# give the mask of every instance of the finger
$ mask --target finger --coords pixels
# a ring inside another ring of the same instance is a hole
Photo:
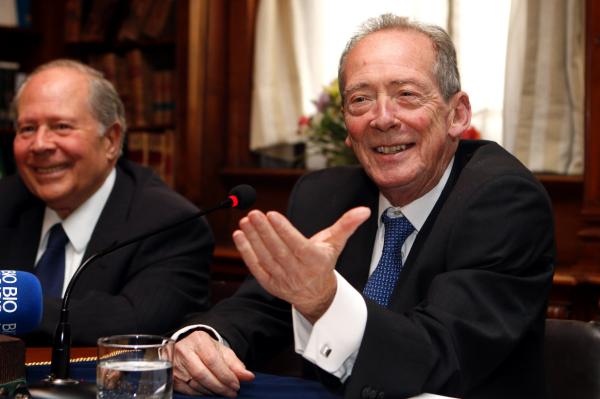
[[[277,214],[282,220],[277,220],[278,223],[274,224],[269,216],[261,213],[250,213],[249,219],[256,232],[262,241],[265,249],[268,253],[264,254],[266,262],[269,260],[275,264],[272,265],[268,263],[264,266],[270,269],[271,274],[277,273],[280,274],[286,273],[289,269],[294,267],[295,261],[293,251],[294,248],[304,244],[308,240],[297,231],[282,215]],[[296,241],[289,240],[289,244],[284,236],[294,235]],[[260,259],[260,253],[257,254]]]
[[[293,254],[296,255],[301,253],[308,243],[308,239],[299,231],[295,228],[287,218],[278,212],[274,211],[267,212],[267,217],[272,228],[280,238],[280,245],[285,244],[285,248]]]
[[[252,381],[255,377],[253,373],[248,370],[244,364],[235,354],[230,348],[225,348],[223,352],[224,359],[231,369],[236,375],[240,381]]]
[[[255,210],[249,213],[247,217],[240,221],[240,227],[252,248],[257,260],[257,265],[272,277],[285,277],[285,269],[280,260],[285,259],[284,253],[288,250],[283,243],[278,237],[265,216],[262,212]],[[281,259],[275,257],[279,255]],[[277,252],[282,251],[282,253]]]
[[[247,239],[251,245],[260,263],[270,264],[274,262],[273,258],[271,254],[269,244],[266,240],[274,240],[274,236],[275,234],[266,217],[262,212],[255,210],[250,212],[246,218],[240,221],[240,228],[244,233]]]
[[[193,396],[206,395],[211,395],[212,393],[205,389],[201,387],[197,387],[193,388],[191,384],[193,380],[181,380],[177,378],[174,378],[174,390],[185,394]]]
[[[242,259],[251,273],[263,287],[272,278],[268,271],[262,268],[252,246],[248,240],[244,232],[240,230],[236,230],[232,236],[235,245],[242,257]]]
[[[203,394],[201,393],[196,391],[184,381],[182,381],[178,379],[174,379],[174,390],[181,393],[192,396],[199,395]]]
[[[238,391],[240,386],[237,377],[233,371],[229,368],[224,359],[221,351],[222,345],[217,343],[209,350],[204,350],[201,355],[201,359],[206,368],[206,372],[196,374],[192,373],[191,376],[194,382],[198,383],[210,391],[216,393],[228,396]]]
[[[324,241],[329,242],[339,253],[343,249],[349,237],[355,232],[358,227],[368,219],[371,213],[370,209],[366,207],[356,207],[346,212],[331,226],[321,231],[311,238],[311,240]]]

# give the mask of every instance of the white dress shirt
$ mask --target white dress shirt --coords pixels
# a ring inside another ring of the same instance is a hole
[[[365,330],[367,318],[367,307],[362,293],[353,288],[336,270],[337,290],[332,303],[325,313],[313,325],[292,307],[293,324],[295,345],[295,351],[309,361],[315,364],[324,370],[338,377],[343,383],[351,374]],[[404,263],[418,234],[438,199],[449,177],[454,160],[452,159],[439,182],[433,189],[418,199],[405,206],[393,208],[392,212],[400,211],[411,223],[416,230],[408,236],[401,249],[402,260]],[[380,193],[378,209],[378,228],[371,261],[369,275],[375,270],[383,249],[384,226],[381,220],[381,214],[392,204]]]
[[[63,221],[56,212],[48,207],[46,207],[42,226],[40,243],[38,249],[36,259],[36,265],[46,249],[50,228],[57,223],[61,223],[69,240],[65,247],[65,270],[62,294],[64,294],[69,282],[79,266],[85,253],[88,244],[97,222],[112,190],[116,179],[116,170],[113,168],[101,187],[87,200],[67,217]]]

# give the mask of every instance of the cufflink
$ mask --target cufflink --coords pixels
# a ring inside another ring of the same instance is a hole
[[[320,350],[320,354],[325,357],[329,357],[330,353],[331,355],[332,349],[327,345],[323,345]]]

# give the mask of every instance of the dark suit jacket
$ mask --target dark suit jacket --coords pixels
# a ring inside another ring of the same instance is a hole
[[[553,220],[550,202],[544,189],[525,167],[494,142],[460,142],[448,183],[412,246],[387,309],[367,300],[368,315],[366,329],[352,373],[343,388],[348,398],[399,398],[426,392],[469,398],[543,398],[545,394],[542,353],[545,311],[552,278],[554,258]],[[377,224],[378,190],[360,167],[346,167],[319,171],[303,177],[293,190],[288,212],[290,219],[308,237],[331,224],[350,208],[361,205],[368,206],[373,214],[350,239],[340,257],[336,269],[360,292],[366,283]],[[233,298],[220,303],[210,312],[191,321],[206,323],[216,328],[229,342],[236,353],[251,364],[289,343],[292,338],[290,306],[264,292],[254,280],[249,280]]]
[[[73,341],[75,345],[94,345],[99,336],[126,333],[165,333],[176,326],[188,311],[208,308],[209,268],[213,246],[213,237],[208,225],[203,219],[198,218],[181,226],[134,244],[129,245],[91,263],[82,274],[71,295],[70,313]],[[90,239],[83,259],[113,244],[162,226],[166,226],[198,211],[196,207],[169,188],[149,169],[121,159],[118,164],[115,184]],[[33,272],[36,253],[38,247],[45,204],[28,191],[17,175],[0,180],[0,269],[15,269]],[[43,320],[37,332],[24,337],[28,345],[49,345],[58,321],[60,310],[60,301],[56,299],[45,299]]]

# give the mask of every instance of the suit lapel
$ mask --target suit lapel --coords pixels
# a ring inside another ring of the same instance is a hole
[[[354,207],[361,206],[365,206],[369,207],[371,211],[371,215],[367,221],[361,225],[353,235],[349,239],[343,251],[340,256],[336,269],[353,287],[361,292],[367,280],[377,228],[377,218],[379,193],[377,189],[365,174],[365,181],[351,198],[351,202],[344,212]]]
[[[10,259],[16,263],[10,267],[17,267],[23,271],[33,272],[39,243],[45,206],[40,202],[34,201],[34,204],[23,212],[19,219],[18,227],[15,232],[15,234],[11,239],[13,244],[9,250],[11,254]]]
[[[126,182],[129,177],[122,171],[120,167],[117,167],[117,174],[115,184],[96,225],[85,252],[84,260],[93,254],[105,249],[111,246],[118,241],[125,228],[130,210],[131,199],[134,194],[133,185]]]

